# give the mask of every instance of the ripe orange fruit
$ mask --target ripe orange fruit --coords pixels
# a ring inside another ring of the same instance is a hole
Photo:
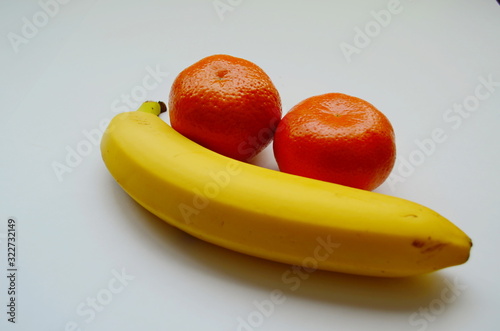
[[[183,70],[175,79],[171,88],[169,99],[169,111],[170,123],[174,129],[188,138],[207,148],[224,155],[242,161],[247,161],[257,154],[271,142],[276,128],[281,118],[281,100],[277,90],[268,76],[262,69],[252,62],[239,58],[227,55],[212,55],[201,60]]]
[[[280,170],[284,172],[367,190],[372,190],[382,184],[389,175],[394,165],[396,154],[395,137],[392,125],[386,117],[370,103],[358,98],[338,93],[331,93],[311,97],[294,106],[282,119],[276,131],[273,146],[276,160]]]

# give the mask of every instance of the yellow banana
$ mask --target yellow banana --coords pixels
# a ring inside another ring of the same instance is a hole
[[[136,111],[119,114],[113,118],[102,138],[101,149],[103,159],[109,171],[122,188],[142,206],[168,223],[198,238],[238,252],[279,262],[300,266],[309,271],[319,269],[369,276],[396,277],[416,275],[463,263],[468,260],[472,243],[468,236],[452,223],[434,211],[421,205],[399,198],[292,175],[233,160],[211,151],[191,141],[175,131],[159,117],[162,102],[146,102]]]

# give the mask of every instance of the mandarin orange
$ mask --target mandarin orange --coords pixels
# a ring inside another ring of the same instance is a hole
[[[273,148],[276,160],[280,170],[284,172],[362,189],[373,190],[383,183],[390,173],[394,165],[396,154],[395,137],[393,128],[387,117],[370,103],[358,98],[339,93],[330,93],[322,95],[313,96],[297,104],[283,117],[276,131],[273,144]]]
[[[271,142],[276,128],[281,118],[281,100],[278,92],[268,75],[257,65],[247,60],[227,55],[212,55],[197,62],[183,70],[175,79],[171,88],[169,99],[169,116],[172,127],[180,133],[199,144],[220,154],[242,161],[247,161],[259,153]]]

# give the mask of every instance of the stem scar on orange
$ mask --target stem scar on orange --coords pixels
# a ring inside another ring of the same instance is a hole
[[[248,161],[266,147],[273,138],[275,130],[281,118],[281,100],[278,92],[268,75],[257,65],[247,60],[227,55],[212,55],[197,62],[183,70],[175,79],[171,88],[169,99],[169,116],[171,125],[175,130],[197,143],[220,154],[242,161]]]
[[[373,190],[383,183],[390,173],[394,165],[396,157],[395,135],[392,126],[387,117],[371,104],[359,98],[339,93],[329,93],[308,98],[294,106],[283,118],[277,128],[274,139],[273,148],[276,160],[280,170],[284,172],[311,178],[367,190]]]

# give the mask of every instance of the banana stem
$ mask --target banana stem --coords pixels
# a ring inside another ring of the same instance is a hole
[[[160,114],[166,111],[167,109],[165,103],[161,101],[156,102],[154,101],[146,101],[136,110],[139,111],[153,114],[158,116]]]

